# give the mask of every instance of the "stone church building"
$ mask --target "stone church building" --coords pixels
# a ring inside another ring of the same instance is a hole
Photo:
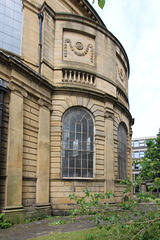
[[[14,214],[38,211],[50,212],[54,214],[61,213],[74,206],[74,202],[69,200],[69,195],[74,193],[82,197],[84,188],[88,188],[94,193],[105,193],[112,190],[115,196],[111,201],[116,204],[123,200],[121,193],[123,188],[120,184],[121,180],[132,176],[131,147],[131,140],[133,119],[129,111],[128,92],[129,63],[127,55],[123,47],[116,37],[108,30],[101,19],[87,0],[10,0],[10,6],[5,0],[0,3],[2,11],[2,29],[0,33],[3,37],[0,41],[0,107],[0,191],[0,211],[8,214]]]

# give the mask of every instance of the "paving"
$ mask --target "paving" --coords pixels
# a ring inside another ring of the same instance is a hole
[[[61,233],[74,231],[91,228],[95,226],[94,222],[89,220],[89,216],[82,216],[76,217],[76,221],[72,222],[69,216],[65,216],[61,217],[54,217],[51,219],[44,219],[32,222],[26,224],[22,224],[14,225],[10,228],[6,229],[0,229],[0,240],[24,240],[34,238],[41,236],[52,234],[52,233],[57,232]],[[156,206],[152,203],[147,203],[147,208],[145,207],[146,203],[141,203],[143,204],[139,204],[137,211],[142,210],[146,211],[151,210],[156,210]],[[62,221],[65,220],[67,224],[59,225],[51,225],[51,223],[61,221]],[[135,217],[131,216],[132,220]]]
[[[89,217],[85,216],[81,216],[76,218],[75,222],[72,222],[69,217],[64,217],[58,218],[54,217],[51,219],[44,219],[37,221],[32,222],[25,224],[21,224],[15,225],[10,228],[6,229],[1,229],[0,232],[0,239],[7,240],[24,240],[46,235],[51,234],[54,232],[68,232],[91,228],[95,226],[94,222],[89,220]],[[66,224],[60,225],[51,225],[49,224],[55,221],[58,221],[61,220],[66,220]]]

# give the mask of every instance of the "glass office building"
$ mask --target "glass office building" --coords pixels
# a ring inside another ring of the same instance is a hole
[[[20,53],[21,45],[22,25],[23,15],[22,0],[1,0],[0,3],[0,48],[4,49],[5,50],[10,51],[14,53],[19,55]]]
[[[134,182],[138,176],[140,172],[141,167],[140,164],[139,164],[135,162],[143,158],[145,154],[145,152],[147,149],[147,143],[146,145],[147,140],[155,138],[155,136],[151,137],[147,137],[133,138],[132,143],[132,157],[133,163],[132,167],[133,177]],[[134,189],[133,188],[133,193],[135,194],[139,192],[139,186]]]

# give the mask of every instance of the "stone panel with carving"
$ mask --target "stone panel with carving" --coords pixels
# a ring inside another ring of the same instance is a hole
[[[127,86],[127,75],[126,70],[121,61],[117,58],[116,63],[117,78],[117,79],[124,87],[125,89]]]
[[[75,32],[65,31],[64,30],[63,39],[63,60],[71,61],[80,62],[91,65],[94,65],[95,45],[95,40],[93,36],[93,38],[84,34]]]

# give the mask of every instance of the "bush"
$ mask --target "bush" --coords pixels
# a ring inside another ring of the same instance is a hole
[[[138,200],[129,199],[123,203],[121,203],[119,208],[110,208],[107,200],[113,196],[112,192],[107,193],[103,195],[99,193],[93,195],[88,189],[84,189],[85,197],[79,198],[74,194],[70,195],[70,200],[75,200],[78,206],[77,208],[70,211],[70,215],[73,221],[75,215],[91,215],[89,218],[94,221],[95,224],[99,226],[99,228],[103,228],[103,236],[105,232],[106,239],[122,239],[126,240],[130,239],[149,240],[147,239],[160,240],[160,205],[159,201],[154,204],[149,210],[147,204],[139,205],[142,201],[149,201],[149,197],[152,198],[152,196],[147,194],[141,193],[137,196]],[[125,195],[132,183],[128,179],[123,182],[124,185],[127,181]],[[93,236],[90,238],[94,240]]]
[[[4,213],[1,213],[0,216],[0,229],[5,229],[11,227],[12,225],[8,220]]]

